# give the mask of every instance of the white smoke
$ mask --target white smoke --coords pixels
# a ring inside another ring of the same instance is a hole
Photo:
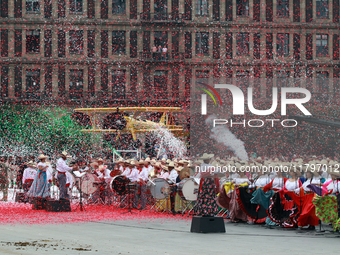
[[[247,153],[245,149],[244,142],[236,138],[236,136],[225,126],[227,125],[220,125],[213,127],[213,120],[218,118],[214,115],[210,115],[206,120],[206,124],[212,127],[211,130],[212,133],[210,137],[214,139],[215,141],[223,144],[226,146],[235,153],[236,156],[242,160],[248,161],[248,157]]]
[[[183,159],[186,157],[187,149],[187,148],[184,142],[174,136],[170,131],[163,127],[158,127],[158,129],[155,133],[156,138],[158,142],[157,146],[162,152],[169,153],[175,158]]]

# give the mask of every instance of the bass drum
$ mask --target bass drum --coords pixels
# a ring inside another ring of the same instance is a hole
[[[92,194],[97,191],[98,187],[99,180],[97,176],[95,174],[87,173],[83,176],[82,181],[80,188],[80,189],[83,193],[88,195]]]
[[[185,178],[187,179],[183,179],[179,184],[178,188],[178,192],[181,198],[187,201],[196,201],[198,196],[199,185],[197,183],[193,178]]]
[[[131,181],[128,178],[122,175],[117,175],[119,176],[116,176],[111,180],[110,187],[112,191],[117,193],[119,195],[123,195],[127,193],[127,189],[126,185]]]
[[[149,189],[152,196],[154,198],[158,200],[167,198],[169,196],[170,192],[170,187],[169,183],[165,180],[161,178],[156,178],[151,181],[148,182],[148,189]]]

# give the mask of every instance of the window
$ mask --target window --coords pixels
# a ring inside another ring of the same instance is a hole
[[[209,84],[210,71],[208,70],[196,70],[195,74],[196,78],[196,82],[200,82],[202,83]]]
[[[83,31],[81,30],[70,30],[69,34],[70,36],[70,53],[73,54],[82,54],[83,50]]]
[[[83,9],[83,1],[81,0],[70,0],[70,13],[75,13],[73,14],[82,13]]]
[[[289,34],[287,33],[278,33],[277,36],[277,55],[282,57],[290,55],[289,54]]]
[[[155,13],[154,18],[156,20],[167,20],[167,0],[155,0],[154,3],[154,9]]]
[[[70,70],[69,82],[70,80],[69,88],[69,92],[70,98],[81,98],[83,93],[83,70],[73,69]]]
[[[126,5],[125,0],[113,0],[112,3],[112,13],[115,14],[125,14]]]
[[[200,56],[205,55],[209,55],[209,33],[207,32],[198,32],[200,33],[196,33],[196,55]]]
[[[322,35],[318,34],[317,36],[316,34],[316,54],[318,57],[327,56],[328,54],[328,35]]]
[[[115,54],[125,54],[126,52],[126,46],[125,31],[113,31],[112,34],[112,53]]]
[[[316,17],[319,18],[328,18],[329,8],[328,0],[317,0],[316,3]]]
[[[125,97],[125,85],[126,83],[125,70],[112,70],[112,86],[113,98],[118,99],[124,99]]]
[[[40,10],[40,5],[39,0],[26,0],[26,11],[29,12],[39,12]]]
[[[277,0],[277,17],[280,18],[288,18],[289,16],[289,0]]]
[[[154,88],[153,93],[154,99],[166,99],[168,94],[167,91],[168,76],[168,72],[163,70],[156,70],[154,74]]]
[[[40,70],[36,69],[26,69],[26,95],[28,99],[35,99],[39,98],[40,90]]]
[[[249,16],[249,0],[237,0],[236,4],[237,4],[236,14],[239,16]]]
[[[205,16],[209,15],[208,14],[208,0],[196,0],[196,15]]]
[[[39,53],[40,51],[40,30],[28,30],[26,36],[26,52],[29,53]]]
[[[249,33],[238,33],[237,36],[236,40],[237,50],[237,55],[249,55]]]

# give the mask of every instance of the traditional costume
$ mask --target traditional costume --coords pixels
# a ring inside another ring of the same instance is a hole
[[[48,157],[42,154],[37,158],[42,161],[37,164],[38,171],[32,184],[27,194],[27,196],[31,202],[33,198],[39,198],[46,199],[50,194],[50,184],[48,180],[47,171],[48,166],[45,162],[46,158],[48,158]]]

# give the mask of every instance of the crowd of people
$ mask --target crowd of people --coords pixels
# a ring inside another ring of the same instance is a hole
[[[92,175],[95,181],[90,186],[98,185],[97,193],[98,201],[105,202],[108,196],[126,195],[127,186],[133,185],[133,189],[129,194],[132,198],[132,208],[141,209],[148,209],[150,190],[158,180],[164,180],[167,184],[166,190],[163,186],[159,192],[165,197],[158,197],[151,192],[155,200],[168,200],[163,207],[156,207],[160,210],[168,210],[175,214],[182,209],[177,206],[178,199],[187,200],[181,191],[182,184],[190,179],[195,180],[198,189],[193,189],[191,193],[197,193],[195,205],[191,207],[196,215],[207,216],[216,216],[223,210],[227,212],[228,218],[234,222],[247,222],[251,224],[266,224],[269,228],[277,225],[282,227],[312,230],[322,221],[333,225],[335,232],[340,229],[339,209],[340,199],[340,164],[336,158],[328,158],[324,156],[306,156],[296,157],[290,160],[276,158],[258,157],[252,152],[249,160],[241,160],[233,155],[223,158],[205,153],[189,160],[185,159],[165,159],[147,158],[138,160],[133,158],[127,159],[120,158],[112,164],[101,158],[86,162],[75,161],[65,152],[61,152],[54,165],[49,161],[48,156],[42,154],[37,157],[37,164],[32,160],[26,162],[21,183],[28,199],[50,197],[50,188],[55,182],[60,190],[59,199],[70,199],[70,188],[75,185],[78,189],[91,197],[92,193],[86,192],[86,187],[80,187],[72,176],[78,177]],[[9,168],[5,161],[0,166],[3,175],[5,168]],[[5,196],[6,187],[1,186]],[[13,178],[6,175],[7,181]]]

